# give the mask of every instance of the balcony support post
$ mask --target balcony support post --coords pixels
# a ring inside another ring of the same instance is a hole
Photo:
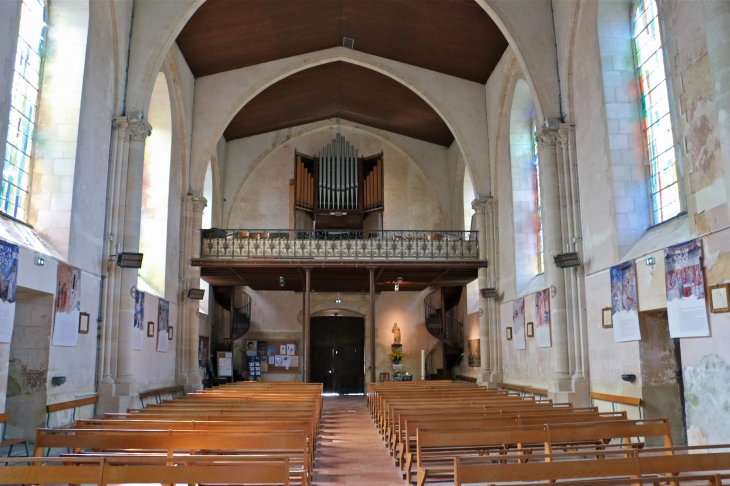
[[[310,340],[311,305],[311,268],[305,268],[304,310],[303,316],[304,334],[304,354],[303,358],[304,366],[304,374],[303,379],[305,383],[309,383],[311,380],[311,376],[310,361],[309,363],[311,345]]]
[[[370,383],[376,383],[375,346],[375,268],[371,267],[369,270],[369,287],[371,308],[370,331],[370,341],[369,345],[370,357]]]

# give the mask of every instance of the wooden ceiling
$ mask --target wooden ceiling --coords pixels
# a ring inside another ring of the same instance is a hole
[[[223,134],[227,141],[336,117],[448,147],[455,140],[450,130],[438,114],[423,100],[408,88],[386,76],[366,68],[344,62],[334,62],[308,69],[286,78],[268,88],[248,103],[234,118]]]
[[[466,285],[477,278],[478,268],[487,266],[487,262],[482,261],[454,262],[447,261],[405,262],[370,261],[366,262],[348,261],[323,261],[311,269],[311,289],[315,292],[369,292],[369,267],[375,268],[376,284],[374,289],[378,292],[394,290],[394,285],[398,277],[404,278],[399,287],[403,291],[420,291],[430,287],[445,287]],[[247,286],[258,291],[304,291],[304,266],[312,266],[312,262],[244,260],[214,261],[201,259],[192,261],[192,265],[201,267],[201,278],[214,286]],[[279,286],[279,277],[285,277],[285,287]]]
[[[497,26],[483,9],[473,0],[207,0],[194,14],[176,40],[195,77],[204,76],[342,45],[344,36],[354,39],[356,50],[484,84],[501,57],[508,44]]]

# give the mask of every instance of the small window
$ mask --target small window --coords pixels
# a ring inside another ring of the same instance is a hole
[[[638,77],[641,91],[643,129],[650,171],[649,185],[654,224],[658,224],[676,216],[681,212],[680,195],[677,164],[675,153],[667,85],[666,80],[664,58],[656,0],[639,0],[634,19],[634,37]]]
[[[537,273],[540,274],[544,273],[544,257],[543,234],[543,224],[541,200],[540,175],[537,138],[537,129],[536,124],[533,124],[532,137],[532,157],[534,169],[533,168],[534,188],[535,216],[535,232],[537,236],[536,242],[537,244],[536,250],[537,258]]]
[[[23,0],[22,4],[12,90],[8,129],[0,193],[0,210],[9,215],[23,221],[27,220],[27,215],[32,169],[32,160],[39,93],[42,59],[46,26],[46,13],[44,0]]]

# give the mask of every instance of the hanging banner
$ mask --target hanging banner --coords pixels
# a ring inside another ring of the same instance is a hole
[[[157,352],[166,352],[168,348],[169,308],[169,302],[159,299],[158,308],[157,340]]]
[[[81,273],[80,269],[73,267],[59,261],[57,269],[57,287],[55,299],[54,325],[52,343],[55,346],[73,347],[77,345],[80,314],[80,307]]]
[[[144,326],[144,307],[145,293],[137,290],[135,294],[134,321],[133,326],[134,326],[133,333],[133,350],[143,350],[143,342],[145,333]]]
[[[6,343],[10,343],[12,339],[14,321],[16,294],[17,290],[18,256],[19,247],[4,241],[0,241],[0,342]]]
[[[535,293],[536,307],[535,335],[538,347],[545,348],[551,347],[551,326],[550,303],[550,289],[546,289]]]
[[[524,298],[521,298],[513,301],[513,344],[515,349],[520,350],[526,349],[526,343],[524,325],[525,327],[525,311]]]
[[[641,340],[641,335],[639,323],[637,294],[636,289],[636,271],[634,262],[626,262],[611,268],[610,275],[612,302],[612,317],[614,337],[615,342],[624,342]]]
[[[705,287],[702,266],[702,252],[700,239],[664,249],[667,304],[667,308],[670,334],[671,338],[697,337],[706,337],[710,335],[705,299]]]

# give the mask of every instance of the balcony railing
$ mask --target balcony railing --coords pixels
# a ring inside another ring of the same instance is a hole
[[[402,260],[478,260],[479,254],[476,231],[431,231],[395,230],[375,231],[321,230],[236,230],[210,229],[201,231],[201,258],[224,259],[302,259],[383,260],[387,259]]]

